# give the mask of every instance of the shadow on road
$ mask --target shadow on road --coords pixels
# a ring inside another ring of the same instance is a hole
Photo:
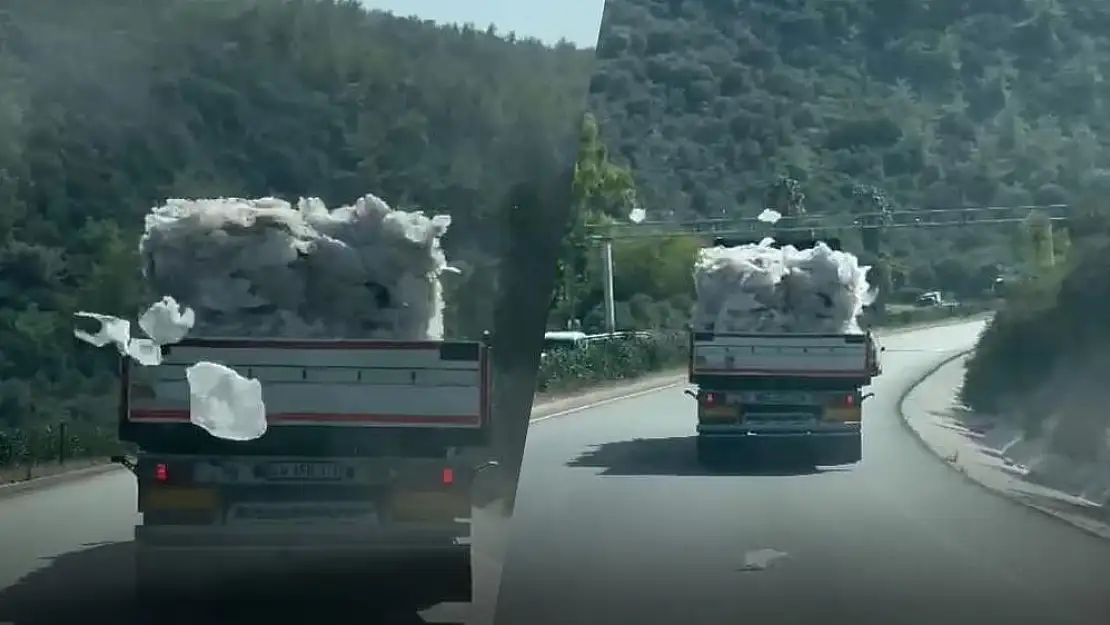
[[[807,475],[839,470],[835,468],[819,468],[800,462],[789,454],[761,453],[739,457],[733,462],[718,465],[711,469],[700,465],[696,458],[695,436],[665,438],[639,439],[607,443],[597,446],[566,464],[571,467],[592,468],[602,469],[602,476],[735,476],[739,475],[756,476],[790,476]]]
[[[300,575],[296,579],[268,580],[254,588],[236,587],[233,593],[214,587],[189,593],[166,609],[143,613],[133,599],[132,543],[128,542],[102,545],[56,557],[15,584],[0,591],[0,623],[19,625],[78,625],[92,623],[119,625],[276,625],[343,624],[352,623],[411,624],[460,621],[425,620],[413,612],[398,613],[376,610],[375,606],[388,605],[388,597],[375,598],[373,581],[362,578],[346,580],[351,586],[344,588],[329,581],[327,589]]]

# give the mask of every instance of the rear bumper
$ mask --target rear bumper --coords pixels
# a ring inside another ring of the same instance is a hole
[[[802,463],[808,465],[824,466],[853,464],[862,460],[862,439],[860,427],[833,423],[834,427],[815,429],[766,429],[739,426],[699,428],[697,440],[697,453],[702,462],[715,462],[722,460],[762,463]]]
[[[426,607],[444,601],[471,601],[472,581],[469,544],[458,542],[448,528],[381,532],[361,538],[337,533],[290,533],[243,531],[199,531],[183,528],[138,526],[135,533],[136,588],[141,600],[161,601],[170,595],[220,600],[249,597],[302,597],[313,600],[328,597],[328,601],[369,601],[374,604]]]
[[[759,437],[808,440],[822,440],[831,439],[835,440],[857,438],[861,436],[861,426],[857,424],[847,424],[832,423],[828,424],[814,424],[810,426],[782,426],[747,424],[725,425],[710,425],[698,424],[697,429],[698,436],[713,438],[738,438]]]
[[[139,525],[134,528],[135,543],[143,549],[166,550],[260,552],[272,551],[291,552],[339,552],[382,553],[424,551],[433,553],[468,548],[470,535],[469,520],[461,520],[451,524],[408,524],[398,527],[383,527],[340,529],[295,528],[203,526],[163,525]]]

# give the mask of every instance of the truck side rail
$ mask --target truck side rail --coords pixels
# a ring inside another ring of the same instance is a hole
[[[163,348],[164,363],[157,367],[144,367],[122,360],[120,426],[123,441],[141,429],[161,429],[174,424],[190,426],[188,383],[184,373],[189,366],[201,360],[219,363],[260,381],[271,430],[315,428],[437,430],[485,432],[489,427],[491,404],[491,349],[488,341],[396,341],[221,338],[217,339],[190,339]]]
[[[770,334],[714,332],[690,332],[689,339],[689,380],[694,383],[710,379],[802,378],[839,380],[867,384],[875,372],[875,347],[870,334]]]

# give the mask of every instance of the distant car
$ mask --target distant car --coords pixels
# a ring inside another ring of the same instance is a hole
[[[580,349],[592,343],[650,337],[652,333],[644,331],[624,331],[611,333],[589,334],[579,331],[550,331],[545,333],[541,359],[549,354],[559,350]]]
[[[922,307],[940,307],[951,308],[960,305],[956,302],[945,298],[941,292],[937,291],[932,291],[921,294],[915,302],[915,306]]]

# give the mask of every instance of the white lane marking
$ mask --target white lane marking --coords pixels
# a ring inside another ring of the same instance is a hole
[[[590,410],[598,407],[625,400],[654,393],[683,385],[683,382],[674,382],[665,385],[641,390],[631,393],[609,398],[542,416],[530,419],[530,424],[541,422],[550,419]]]

